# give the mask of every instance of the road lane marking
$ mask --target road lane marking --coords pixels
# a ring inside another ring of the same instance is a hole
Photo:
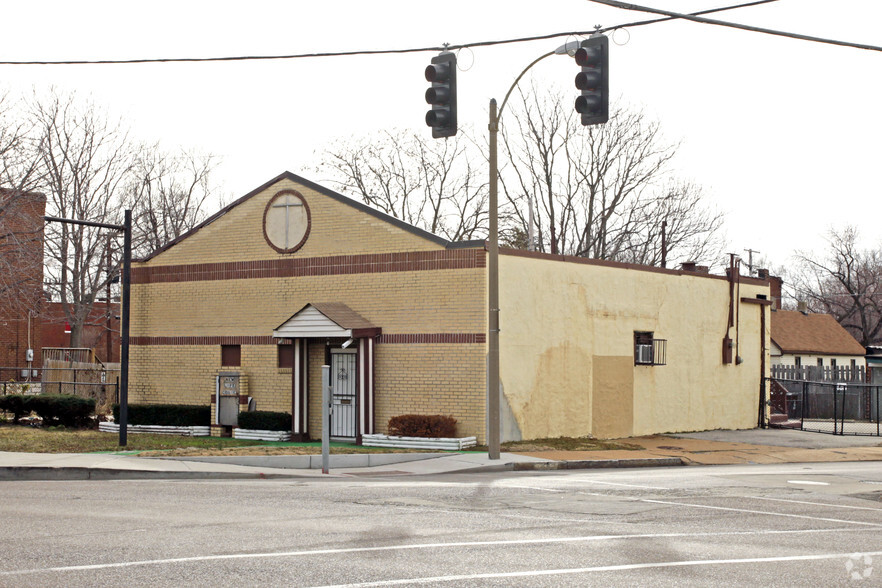
[[[871,526],[876,527],[882,527],[882,523],[876,523],[830,518],[784,513],[735,508],[731,507],[724,507],[687,503],[647,499],[638,499],[636,501],[657,504],[672,505],[715,510],[719,510],[784,517],[804,519],[819,521]]]
[[[487,573],[401,579],[359,583],[331,585],[319,588],[366,588],[378,586],[390,586],[408,584],[425,584],[437,582],[452,582],[472,580],[530,577],[601,572],[608,572],[660,568],[765,563],[773,563],[797,561],[810,561],[851,558],[854,554],[850,553],[823,554],[756,558],[678,561],[650,563],[628,564],[545,570],[532,570],[516,572]],[[871,556],[882,555],[882,552],[867,552],[860,555]]]
[[[762,500],[810,505],[837,508],[864,510],[882,512],[882,509],[878,508],[834,504],[805,501],[796,500],[765,497],[752,497],[758,500]]]
[[[142,566],[243,559],[259,559],[390,551],[446,548],[565,543],[635,539],[680,538],[767,535],[811,534],[841,532],[875,531],[875,529],[838,528],[834,529],[773,530],[717,532],[634,534],[622,535],[600,535],[567,537],[439,543],[403,544],[384,546],[349,548],[337,548],[260,553],[239,553],[121,562],[0,571],[0,577],[41,573],[88,571]]]
[[[817,481],[805,480],[790,480],[786,481],[790,484],[799,485],[813,485],[824,486],[828,486],[831,484],[828,482]]]

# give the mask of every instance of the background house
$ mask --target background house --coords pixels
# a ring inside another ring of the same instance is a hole
[[[84,324],[81,347],[93,350],[95,359],[105,364],[119,362],[120,352],[120,303],[114,300],[108,305],[106,300],[97,300],[92,308]],[[44,348],[71,348],[70,331],[60,302],[45,302],[41,316],[41,340]]]
[[[786,366],[801,369],[802,379],[864,379],[862,375],[866,367],[866,351],[862,345],[830,315],[795,311],[775,310],[771,316],[772,362],[774,366]]]

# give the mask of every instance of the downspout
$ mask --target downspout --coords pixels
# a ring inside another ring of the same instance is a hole
[[[735,361],[736,365],[740,365],[743,361],[739,354],[740,332],[740,305],[738,305],[736,309],[736,318],[735,327],[736,331],[735,344]],[[734,278],[737,283],[737,291],[735,299],[740,300],[740,260],[736,260],[735,265],[735,274]]]
[[[766,307],[761,305],[760,310],[761,315],[760,328],[761,355],[760,360],[760,389],[758,423],[758,427],[763,428],[767,428],[766,418],[766,405],[767,391],[766,386],[767,382],[765,374],[766,374]]]
[[[727,328],[722,343],[722,364],[728,364],[732,363],[732,341],[730,337],[731,329],[734,324],[734,262],[735,254],[730,254],[730,264],[727,272],[727,276],[729,283],[729,308]]]

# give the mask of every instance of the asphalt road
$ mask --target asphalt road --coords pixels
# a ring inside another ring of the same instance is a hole
[[[771,586],[882,585],[882,462],[859,463],[729,466],[603,471],[576,471],[446,475],[434,477],[392,476],[302,480],[206,481],[0,482],[0,586],[240,586],[244,585],[351,586],[427,585],[432,586]]]

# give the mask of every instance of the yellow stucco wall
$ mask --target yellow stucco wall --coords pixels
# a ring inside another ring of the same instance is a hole
[[[722,340],[728,330],[729,282],[695,274],[647,271],[508,255],[500,256],[501,376],[506,401],[523,439],[562,435],[611,437],[721,428],[748,428],[756,426],[760,385],[762,336],[768,349],[768,307],[738,302],[739,298],[770,294],[767,285],[742,283],[736,297],[740,364],[722,365]],[[634,366],[634,331],[652,331],[657,339],[667,339],[667,366]],[[766,333],[760,334],[760,312],[766,313]],[[736,340],[736,328],[731,328],[731,337]]]

